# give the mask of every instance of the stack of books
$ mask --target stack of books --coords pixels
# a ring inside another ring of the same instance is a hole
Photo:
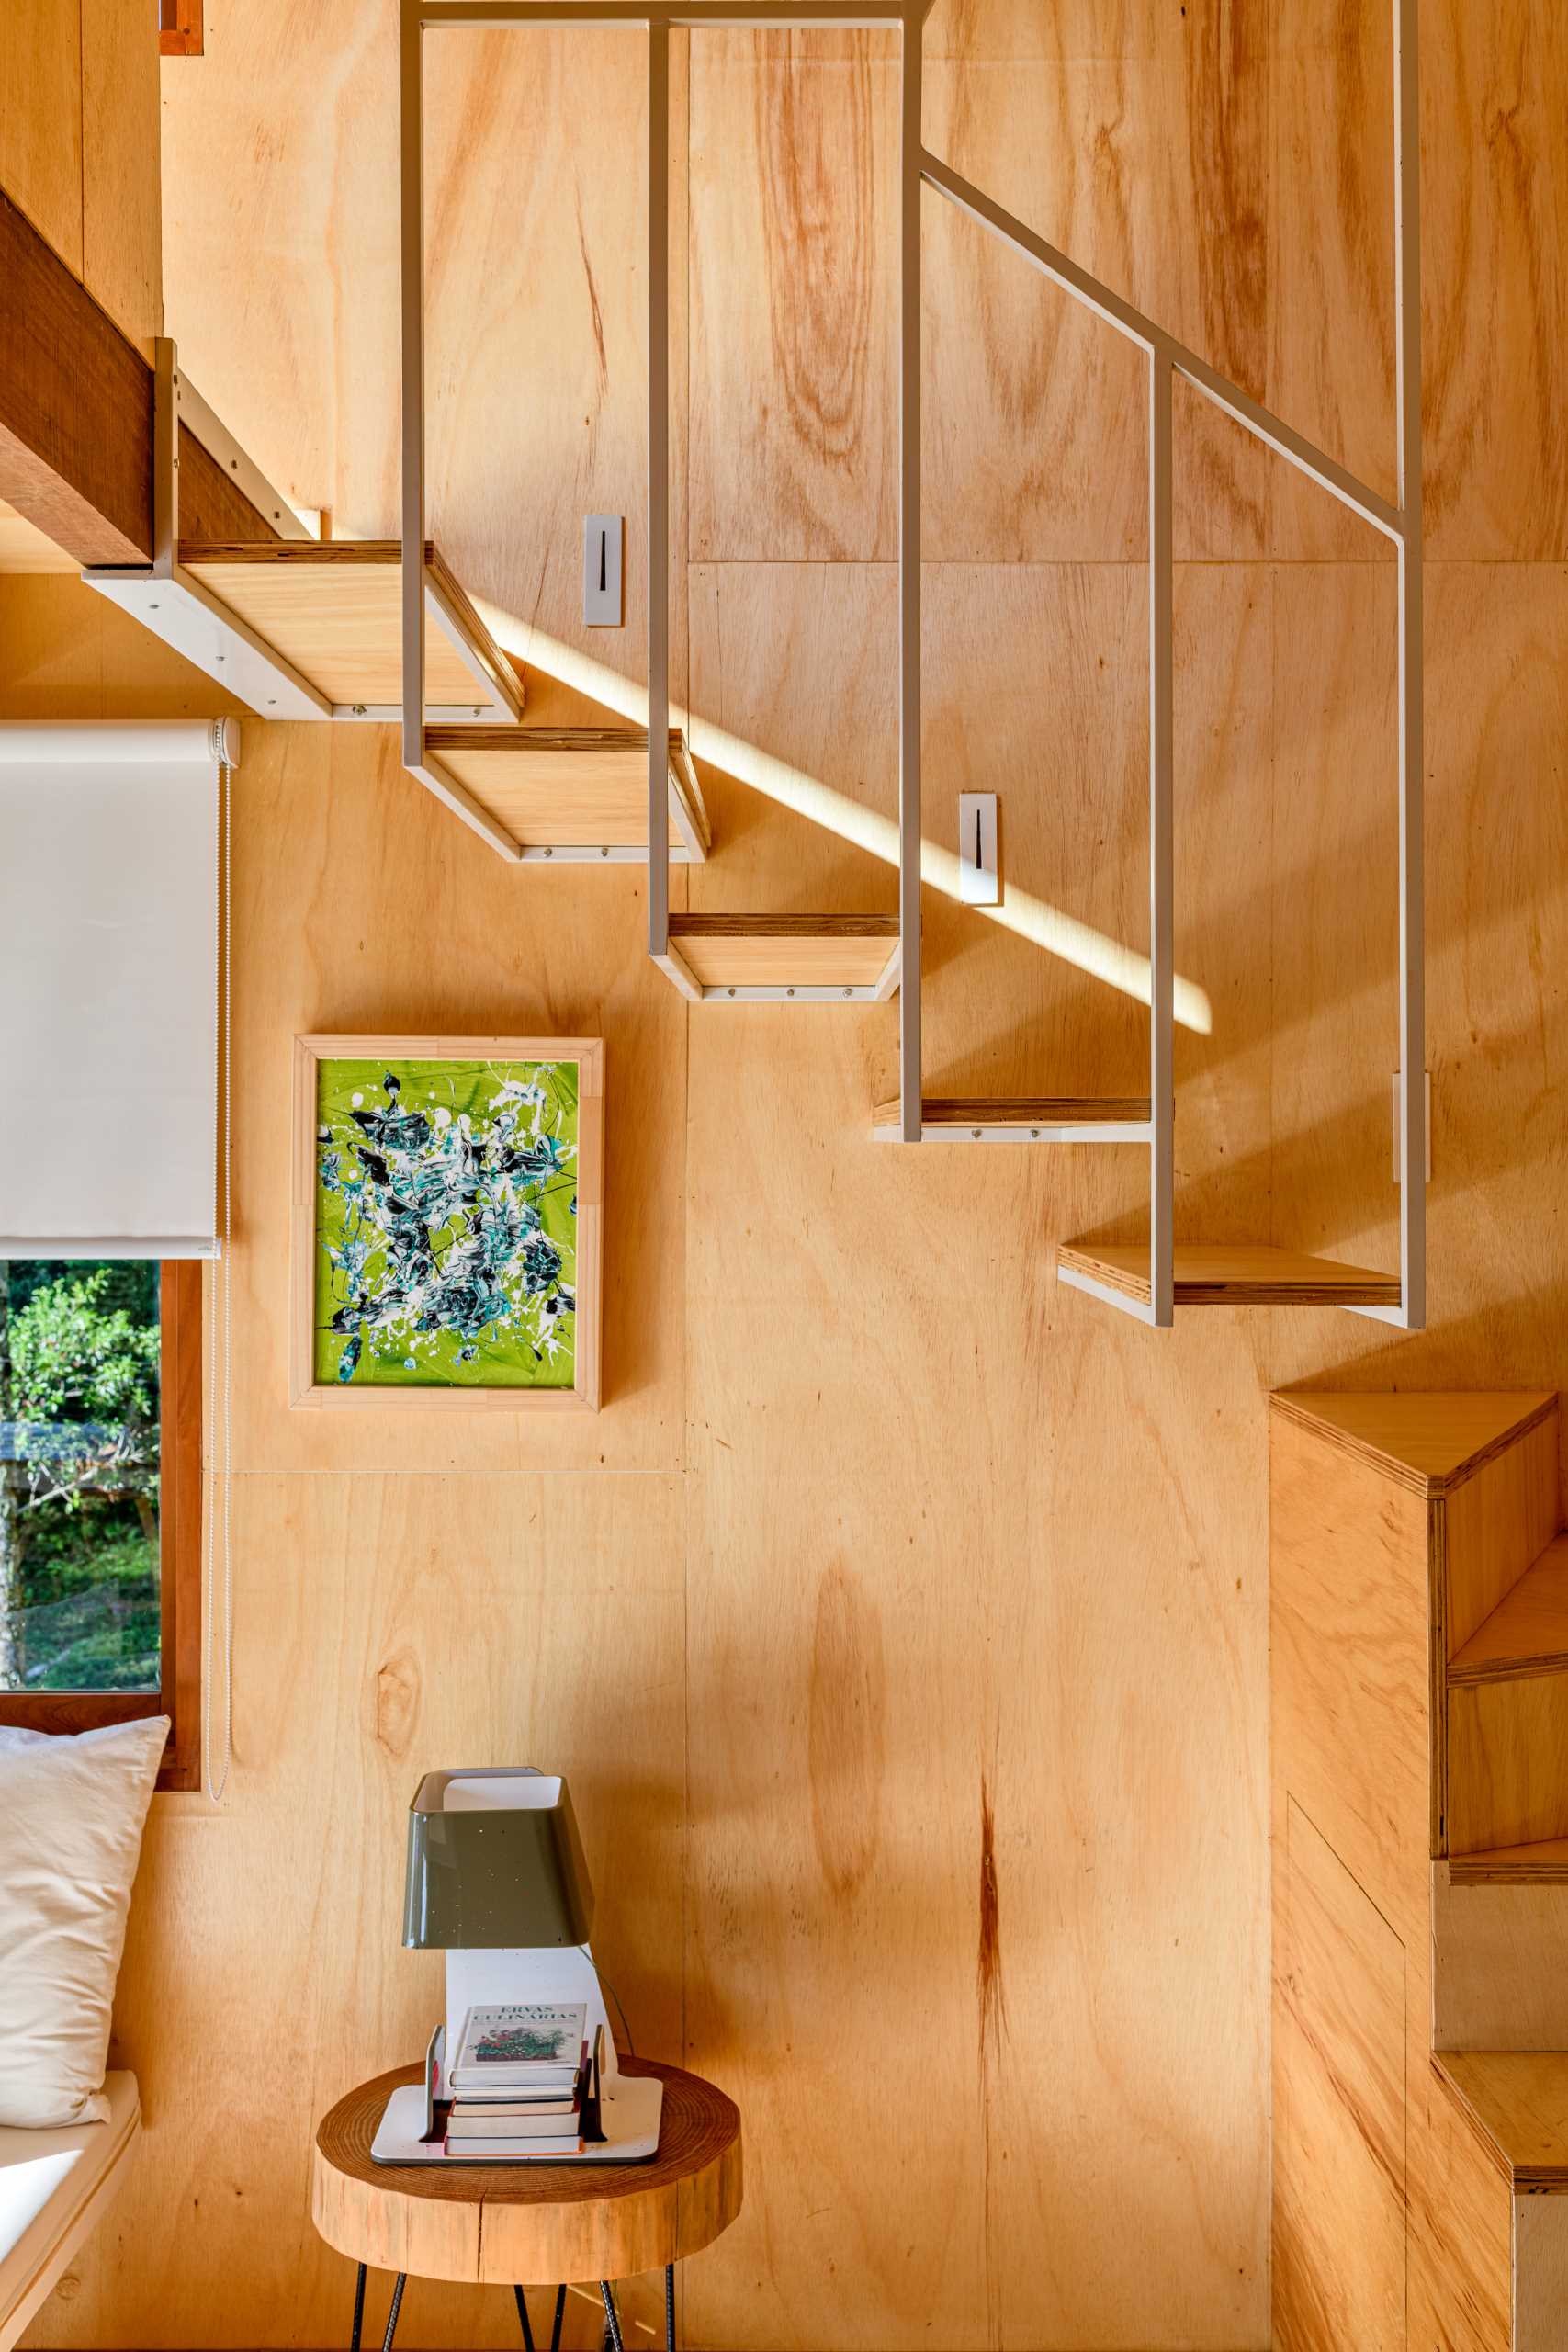
[[[466,2014],[459,2045],[446,2075],[450,2103],[445,2135],[449,2154],[502,2157],[551,2153],[548,2143],[558,2142],[560,2154],[576,2154],[581,2145],[584,2100],[589,2094],[590,2055],[586,2035],[586,2003],[503,2004],[470,2007]]]

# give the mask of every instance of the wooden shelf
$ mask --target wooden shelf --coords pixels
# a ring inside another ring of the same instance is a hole
[[[648,837],[648,736],[645,729],[537,729],[486,725],[431,725],[426,729],[426,747],[482,808],[528,852],[553,850],[586,858],[632,851],[646,858]],[[701,861],[711,844],[711,831],[698,780],[681,730],[670,731],[670,842],[676,857]]]
[[[1038,1142],[1146,1140],[1150,1109],[1148,1098],[924,1098],[921,1103],[922,1140]],[[877,1105],[873,1114],[874,1136],[879,1140],[902,1140],[901,1101],[897,1097]]]
[[[1568,1535],[1560,1535],[1516,1584],[1450,1663],[1447,1675],[1450,1685],[1529,1676],[1556,1669],[1568,1670]]]
[[[1568,2190],[1568,2052],[1486,2051],[1440,2052],[1433,2057],[1436,2070],[1452,2088],[1511,2173],[1516,2192]]]
[[[1354,1265],[1269,1246],[1236,1244],[1178,1244],[1175,1250],[1175,1301],[1178,1306],[1349,1305],[1398,1305],[1400,1279]],[[1150,1257],[1147,1244],[1120,1246],[1069,1243],[1058,1247],[1058,1277],[1071,1281],[1076,1276],[1144,1305],[1151,1302]]]
[[[672,953],[703,997],[869,1001],[891,996],[897,985],[899,954],[898,923],[895,915],[726,914],[671,913],[668,931]]]
[[[1568,1883],[1568,1836],[1483,1849],[1450,1858],[1449,1870],[1452,1884],[1506,1883]]]
[[[401,703],[401,549],[398,541],[293,541],[254,544],[183,544],[179,568],[335,707],[385,709]],[[426,702],[457,707],[498,704],[514,718],[522,716],[523,688],[514,670],[434,547],[427,542]]]

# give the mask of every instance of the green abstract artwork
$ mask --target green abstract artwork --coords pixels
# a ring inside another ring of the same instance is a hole
[[[423,1058],[385,1061],[333,1059],[317,1064],[314,1338],[315,1379],[322,1385],[389,1387],[571,1388],[574,1379],[579,1064]]]

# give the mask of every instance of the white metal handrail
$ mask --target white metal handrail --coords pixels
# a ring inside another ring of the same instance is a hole
[[[1178,373],[1238,424],[1396,545],[1399,608],[1400,1305],[1350,1310],[1414,1329],[1425,1322],[1425,1087],[1422,819],[1422,469],[1416,0],[1393,0],[1398,503],[1394,504],[923,146],[921,36],[931,0],[401,0],[403,752],[405,765],[434,783],[424,745],[424,600],[419,592],[425,539],[422,38],[426,29],[608,24],[645,28],[649,36],[649,945],[652,956],[690,997],[702,994],[669,936],[669,34],[672,28],[897,29],[901,35],[899,655],[900,1114],[904,1140],[922,1140],[920,1051],[920,196],[927,185],[1146,353],[1149,367],[1150,1297],[1145,1305],[1105,1290],[1108,1301],[1156,1325],[1174,1319],[1173,379]]]

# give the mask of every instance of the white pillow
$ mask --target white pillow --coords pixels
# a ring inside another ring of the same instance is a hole
[[[112,2005],[145,1818],[171,1724],[159,1715],[63,1736],[0,1725],[0,2126],[52,2127],[107,2120],[104,2083]]]

